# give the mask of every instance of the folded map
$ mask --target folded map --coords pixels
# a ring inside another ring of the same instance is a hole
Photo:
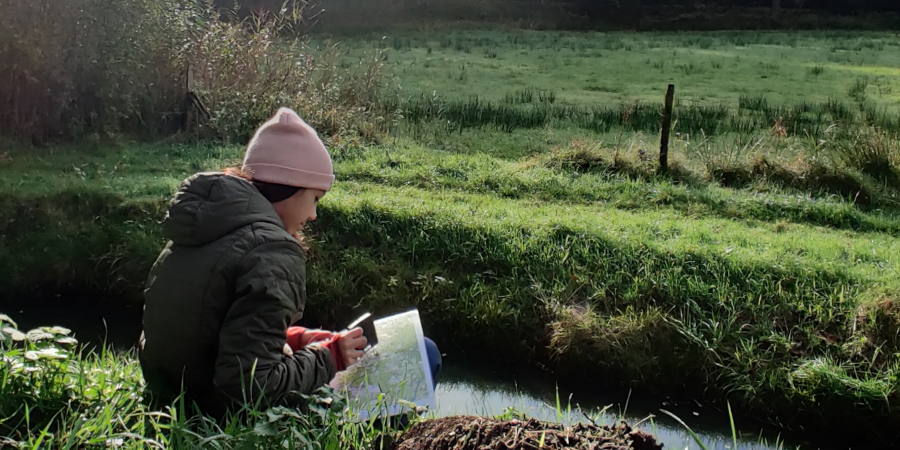
[[[364,357],[345,371],[339,372],[329,385],[337,392],[346,396],[351,410],[357,412],[361,419],[390,416],[407,412],[413,407],[425,407],[433,410],[436,406],[433,382],[426,351],[424,337],[418,311],[414,310],[374,321],[379,343],[366,352]]]

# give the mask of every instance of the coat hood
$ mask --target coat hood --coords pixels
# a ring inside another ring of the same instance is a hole
[[[171,201],[163,227],[165,236],[176,244],[188,246],[201,246],[215,241],[242,227],[257,222],[268,222],[284,228],[283,223],[272,204],[249,182],[243,179],[221,173],[198,173],[184,181],[175,197]]]

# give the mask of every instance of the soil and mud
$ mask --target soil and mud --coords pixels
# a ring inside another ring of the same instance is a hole
[[[580,450],[659,450],[663,447],[649,434],[622,423],[615,426],[599,426],[588,424],[579,424],[573,427],[565,427],[561,425],[533,420],[498,420],[474,416],[456,416],[420,422],[412,427],[394,442],[393,450],[534,450],[538,449],[557,450],[567,449]]]

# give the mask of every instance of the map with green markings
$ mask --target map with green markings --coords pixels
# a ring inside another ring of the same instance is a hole
[[[368,350],[363,358],[347,370],[339,373],[331,383],[332,388],[347,396],[351,409],[359,412],[360,418],[365,419],[374,416],[390,416],[409,411],[413,407],[435,408],[435,398],[431,374],[428,364],[425,348],[424,337],[418,312],[415,310],[374,321],[379,344]]]

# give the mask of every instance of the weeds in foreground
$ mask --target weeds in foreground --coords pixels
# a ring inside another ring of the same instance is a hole
[[[68,330],[61,327],[43,327],[23,334],[8,316],[0,314],[0,417],[0,446],[18,448],[55,448],[68,449],[96,446],[111,446],[117,448],[192,448],[212,446],[223,449],[284,447],[289,448],[379,448],[378,443],[397,430],[381,429],[374,420],[362,421],[343,411],[346,404],[330,390],[324,388],[309,397],[309,413],[289,408],[277,407],[263,411],[247,408],[239,414],[216,420],[194,413],[189,406],[178,400],[161,410],[152,410],[143,400],[143,380],[133,351],[117,355],[105,346],[94,352],[79,346]]]
[[[659,411],[674,420],[688,433],[691,438],[698,446],[702,450],[708,450],[708,446],[704,442],[682,419],[675,414],[665,409]],[[726,448],[735,449],[739,449],[738,433],[733,414],[730,402],[727,402],[727,409],[731,434],[731,438],[730,447],[726,445]],[[771,447],[777,450],[785,448],[784,444],[779,437]],[[759,441],[765,445],[769,445],[762,437]]]
[[[153,410],[139,397],[143,386],[131,352],[115,355],[106,346],[94,351],[80,346],[66,328],[45,326],[22,334],[8,316],[0,315],[0,411],[7,418],[0,422],[0,445],[11,448],[56,448],[67,449],[98,446],[121,448],[190,448],[214,446],[218,448],[270,448],[274,446],[289,448],[390,449],[397,443],[415,438],[416,433],[410,428],[420,422],[414,418],[408,426],[385,428],[374,420],[355,420],[343,412],[346,404],[330,390],[323,389],[308,397],[311,406],[308,412],[278,407],[261,412],[248,407],[238,416],[215,420],[193,413],[180,399],[162,410]],[[604,439],[621,446],[636,428],[649,421],[651,431],[656,429],[653,414],[630,426],[624,424],[624,416],[611,417],[606,414],[611,406],[589,414],[573,404],[571,395],[564,404],[557,388],[554,405],[547,405],[556,415],[547,422],[534,421],[511,405],[495,416],[495,421],[517,421],[528,426],[559,430],[595,431],[597,439]],[[481,420],[469,416],[445,419],[445,423],[466,423]],[[704,441],[679,420],[703,449]],[[431,437],[453,441],[454,434]],[[656,441],[648,434],[637,432],[651,443]],[[735,425],[731,420],[734,442],[738,443]],[[408,429],[414,436],[403,436]],[[425,419],[436,418],[432,412]],[[441,428],[441,421],[431,427]]]

